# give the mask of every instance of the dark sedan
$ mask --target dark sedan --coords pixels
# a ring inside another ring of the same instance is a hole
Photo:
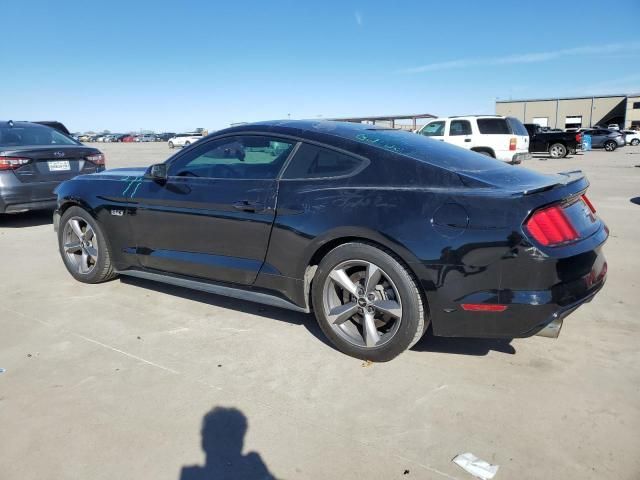
[[[306,312],[313,311],[323,331],[338,349],[356,357],[380,361],[391,359],[417,342],[431,324],[434,335],[513,338],[535,335],[557,336],[564,317],[594,296],[605,283],[606,264],[601,248],[609,233],[585,195],[589,183],[580,172],[543,175],[415,134],[363,125],[330,122],[284,121],[243,125],[220,131],[178,152],[163,163],[144,169],[119,169],[78,177],[59,186],[55,220],[61,257],[70,273],[81,282],[94,283],[110,280],[120,273]]]
[[[104,171],[104,156],[99,150],[87,147],[57,130],[37,123],[8,121],[0,123],[0,213],[14,213],[38,209],[54,209],[56,205],[54,190],[61,182],[74,177],[79,174]]]

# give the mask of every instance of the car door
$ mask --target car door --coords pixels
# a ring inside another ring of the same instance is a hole
[[[587,133],[591,136],[592,143],[592,147],[595,148],[602,148],[608,132],[603,130],[595,130]]]
[[[463,148],[470,149],[472,146],[472,132],[471,123],[467,120],[455,119],[457,120],[450,120],[447,130],[447,134],[445,138],[446,142]]]
[[[136,251],[143,268],[205,279],[247,285],[253,283],[264,262],[275,212],[278,174],[297,142],[259,135],[220,137],[180,152],[168,162],[168,175],[166,183],[144,178],[133,190],[131,201],[137,203],[132,224],[137,246]]]

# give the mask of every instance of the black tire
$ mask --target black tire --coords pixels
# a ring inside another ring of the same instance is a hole
[[[169,148],[172,149],[174,148],[174,146],[173,142],[169,141],[168,144]]]
[[[117,276],[112,263],[112,259],[111,250],[106,238],[98,222],[85,210],[77,206],[73,206],[66,210],[60,219],[60,223],[58,231],[58,237],[59,251],[66,268],[73,277],[80,282],[92,284],[99,283],[111,280]],[[97,259],[94,263],[94,267],[87,273],[80,273],[77,268],[69,258],[65,250],[65,229],[70,220],[79,218],[83,220],[86,224],[90,226],[97,238]]]
[[[188,141],[186,141],[184,145],[184,147],[186,147],[190,145],[190,142]]]
[[[360,242],[341,244],[326,254],[319,265],[312,284],[312,302],[316,318],[322,331],[338,350],[346,354],[357,358],[379,362],[389,361],[411,347],[422,337],[428,326],[424,301],[416,280],[400,259],[391,252],[368,243]],[[358,346],[346,340],[336,333],[326,314],[324,305],[325,285],[332,270],[341,264],[352,260],[369,262],[379,267],[394,283],[399,295],[402,307],[402,314],[397,329],[391,338],[381,345],[372,347]]]
[[[551,157],[551,158],[558,159],[566,157],[568,153],[566,146],[560,143],[555,143],[549,146],[548,152]]]
[[[640,144],[640,139],[639,139],[635,138],[637,139],[632,139],[630,143],[630,145],[634,146],[638,146],[636,145]]]
[[[611,152],[616,150],[617,146],[616,142],[609,140],[604,143],[604,149]]]

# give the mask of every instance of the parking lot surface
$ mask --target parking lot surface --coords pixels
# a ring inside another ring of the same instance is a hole
[[[59,256],[49,213],[32,213],[0,218],[0,367],[7,370],[0,374],[0,479],[179,479],[183,468],[208,463],[208,467],[186,469],[183,478],[263,478],[267,471],[276,478],[461,479],[472,478],[450,461],[458,453],[469,452],[500,466],[496,479],[640,479],[640,321],[640,281],[640,147],[626,147],[613,153],[595,151],[556,161],[536,156],[523,166],[545,172],[583,169],[592,183],[588,195],[612,232],[604,250],[609,264],[607,285],[595,299],[568,317],[557,341],[540,337],[507,341],[424,338],[412,349],[389,363],[371,364],[342,355],[325,342],[312,316],[134,279],[120,279],[101,285],[78,284],[67,272]],[[147,165],[164,160],[171,152],[164,143],[96,145],[106,153],[108,168]]]

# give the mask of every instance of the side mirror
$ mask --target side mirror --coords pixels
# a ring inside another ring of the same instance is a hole
[[[167,166],[164,162],[159,164],[155,164],[150,166],[145,175],[148,178],[160,183],[166,183],[168,177],[167,170]]]

